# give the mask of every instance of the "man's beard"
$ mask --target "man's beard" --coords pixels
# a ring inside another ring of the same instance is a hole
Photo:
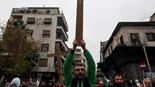
[[[81,73],[80,72],[77,76],[78,79],[83,79],[84,77],[85,76]]]

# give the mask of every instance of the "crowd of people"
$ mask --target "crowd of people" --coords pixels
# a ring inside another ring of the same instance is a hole
[[[63,65],[64,81],[64,83],[56,82],[52,80],[46,81],[46,82],[42,80],[40,82],[36,80],[32,80],[32,78],[30,78],[27,80],[19,80],[21,79],[17,77],[13,78],[11,82],[4,81],[4,77],[5,78],[3,75],[0,81],[0,86],[3,87],[152,87],[152,84],[150,79],[144,79],[143,82],[140,83],[137,79],[135,80],[129,80],[123,77],[124,76],[120,74],[116,74],[112,77],[114,78],[109,80],[104,74],[103,74],[101,69],[97,69],[97,72],[96,70],[96,66],[93,58],[90,52],[86,49],[86,45],[84,41],[82,40],[80,41],[74,40],[73,45],[73,47],[71,51],[67,54],[66,59]],[[74,53],[77,46],[79,46],[83,49],[84,53],[84,55],[87,61],[87,65],[80,63],[74,64],[74,66],[72,65],[73,63]]]
[[[114,80],[110,80],[105,77],[101,70],[102,69],[97,69],[96,76],[96,83],[95,81],[94,87],[153,87],[151,83],[151,80],[148,78],[146,78],[142,81],[144,82],[140,82],[137,80],[128,80],[128,81],[120,74],[115,74],[114,76]],[[0,87],[68,87],[63,84],[58,82],[59,81],[55,82],[54,80],[45,81],[43,80],[39,82],[38,80],[34,80],[30,77],[29,79],[25,80],[21,79],[18,77],[13,78],[11,82],[10,80],[10,82],[6,80],[4,76],[1,76],[0,83]]]
[[[34,80],[30,77],[27,79],[21,79],[18,77],[13,78],[12,81],[9,81],[6,79],[5,78],[3,75],[0,80],[0,87],[63,87],[65,86],[61,83],[57,81],[51,80],[47,81],[43,80],[39,81],[38,80]]]
[[[113,80],[109,80],[109,79],[105,77],[101,70],[102,69],[97,69],[97,71],[95,87],[153,87],[151,82],[150,78],[146,78],[141,82],[136,79],[134,80],[130,80],[126,78],[121,74],[116,74],[113,76]]]

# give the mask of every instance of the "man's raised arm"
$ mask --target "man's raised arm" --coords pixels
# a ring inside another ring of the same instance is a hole
[[[88,72],[88,79],[93,85],[95,83],[96,79],[96,66],[93,58],[89,51],[86,49],[85,43],[82,39],[81,44],[81,46],[84,51],[84,56],[86,57],[88,65],[87,74]]]
[[[76,39],[73,43],[73,47],[71,51],[67,54],[66,59],[63,66],[64,77],[64,81],[65,85],[69,85],[71,82],[73,77],[72,76],[72,66],[73,60],[74,52],[77,46],[77,42]]]

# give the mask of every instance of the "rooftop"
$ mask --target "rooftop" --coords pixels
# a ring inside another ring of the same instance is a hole
[[[105,53],[107,49],[112,42],[113,41],[113,37],[117,34],[118,31],[120,31],[120,28],[124,26],[155,26],[155,22],[119,22],[116,27],[108,41],[106,46],[104,52]]]

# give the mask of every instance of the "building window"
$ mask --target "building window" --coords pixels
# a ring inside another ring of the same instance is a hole
[[[57,71],[57,57],[54,56],[54,66],[56,69]]]
[[[49,48],[49,44],[41,44],[41,52],[48,52]]]
[[[25,10],[19,10],[19,13],[25,13]]]
[[[56,39],[61,39],[62,38],[62,34],[58,31],[61,29],[56,29]]]
[[[155,33],[146,33],[147,40],[150,41],[155,41]]]
[[[111,51],[110,53],[110,49],[108,49],[108,52],[110,56]]]
[[[31,36],[31,38],[33,34],[33,30],[28,30],[27,32],[28,36]]]
[[[37,13],[39,11],[35,9],[31,11],[33,12],[31,13]]]
[[[50,14],[50,10],[47,10],[46,13],[49,14]]]
[[[39,67],[47,67],[47,64],[48,60],[46,59],[40,59],[39,63]]]
[[[124,40],[122,35],[120,38],[120,41],[121,45],[124,45]]]
[[[130,33],[131,40],[132,39],[136,40],[139,39],[139,37],[138,33]]]
[[[44,24],[51,24],[52,20],[52,18],[45,18],[44,20]]]
[[[110,47],[111,51],[113,51],[113,47],[111,45]]]
[[[43,38],[47,38],[50,37],[50,30],[43,30],[42,38],[43,36]]]
[[[64,21],[63,22],[63,17],[57,17],[57,26],[61,26],[66,32],[67,30],[67,28]]]
[[[18,21],[22,21],[23,16],[19,15],[15,15],[11,16],[13,17],[13,19],[14,22]]]
[[[133,45],[137,45],[135,46],[140,45],[140,41],[138,33],[130,33],[131,44]]]
[[[31,10],[26,10],[26,13],[31,13]]]
[[[27,20],[27,24],[34,24],[35,22],[35,18],[28,18]]]

